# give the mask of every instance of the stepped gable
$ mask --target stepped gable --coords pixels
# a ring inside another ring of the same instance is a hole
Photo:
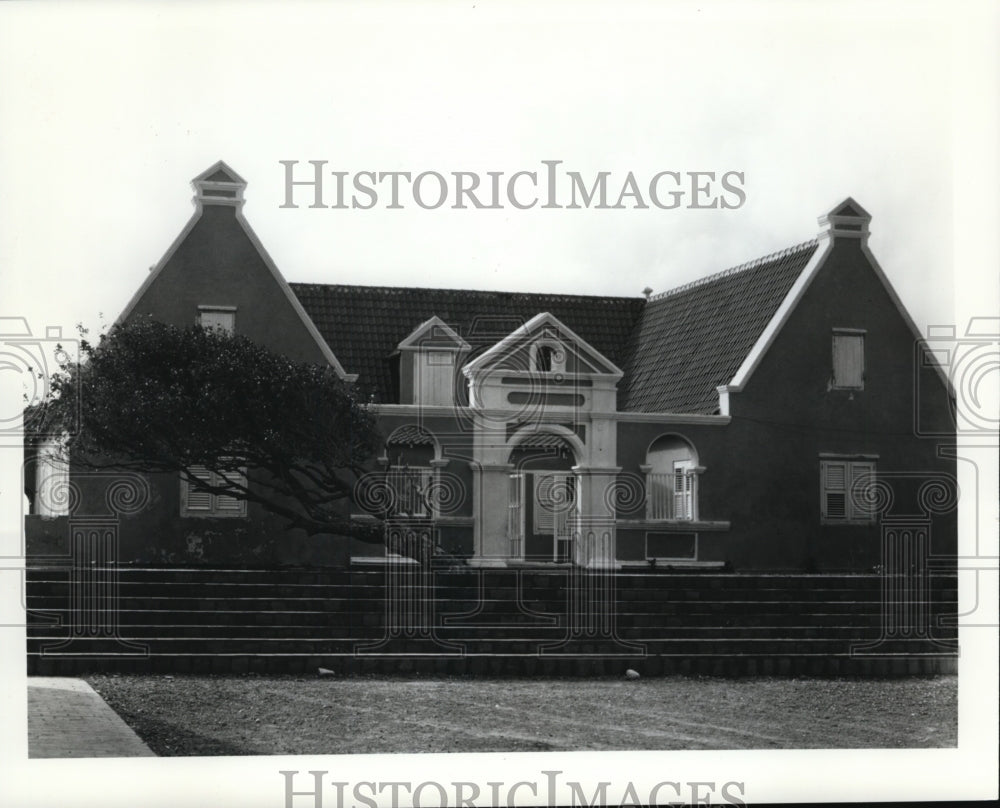
[[[619,387],[619,409],[625,411],[694,413],[709,414],[717,412],[719,403],[716,387],[730,381],[818,247],[817,240],[811,240],[650,298],[630,338],[624,377]]]
[[[335,355],[349,372],[358,373],[358,389],[377,403],[393,403],[394,382],[392,356],[399,344],[419,325],[436,315],[470,344],[473,356],[493,345],[541,312],[549,312],[620,367],[625,359],[628,341],[645,303],[644,298],[611,297],[424,288],[381,287],[292,283],[291,287]]]

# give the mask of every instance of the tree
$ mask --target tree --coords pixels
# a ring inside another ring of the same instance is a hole
[[[311,535],[328,532],[380,543],[385,538],[381,522],[351,520],[347,502],[384,502],[372,514],[383,519],[390,513],[384,497],[365,493],[379,481],[365,469],[383,446],[375,415],[356,398],[352,390],[331,368],[296,362],[240,336],[198,326],[180,328],[145,318],[114,326],[94,345],[82,340],[79,362],[63,366],[51,383],[51,393],[33,423],[49,434],[64,431],[72,464],[84,467],[174,473],[185,479],[193,490],[232,496],[258,505]]]

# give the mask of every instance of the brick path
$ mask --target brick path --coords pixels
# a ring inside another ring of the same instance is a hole
[[[29,758],[154,756],[152,752],[126,724],[86,682],[78,679],[55,677],[28,677],[28,736]]]

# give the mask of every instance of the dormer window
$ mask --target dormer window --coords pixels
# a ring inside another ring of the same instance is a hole
[[[540,340],[534,344],[532,354],[532,370],[543,373],[564,373],[566,369],[566,350],[559,342],[552,340]]]
[[[212,329],[229,334],[234,334],[236,307],[230,306],[199,306],[198,324],[207,329]]]
[[[400,403],[436,406],[453,406],[456,400],[455,375],[460,356],[469,350],[469,344],[439,318],[435,316],[421,324],[396,347],[400,355],[399,362]]]
[[[447,350],[428,350],[415,352],[415,382],[416,403],[445,406],[454,404],[454,368],[455,352]]]

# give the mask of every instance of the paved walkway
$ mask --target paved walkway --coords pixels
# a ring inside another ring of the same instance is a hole
[[[141,740],[90,686],[82,680],[62,677],[32,677],[28,677],[28,757],[33,758],[155,756]]]

